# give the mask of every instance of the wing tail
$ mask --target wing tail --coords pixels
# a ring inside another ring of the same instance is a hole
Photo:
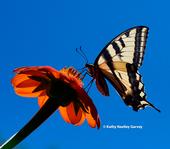
[[[161,112],[158,108],[153,105],[152,103],[148,102],[149,106],[155,109],[156,111]]]

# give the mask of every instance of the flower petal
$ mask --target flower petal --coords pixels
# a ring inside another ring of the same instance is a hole
[[[20,74],[25,74],[35,76],[37,76],[48,79],[48,75],[51,74],[55,76],[55,78],[59,78],[60,74],[61,73],[52,67],[48,66],[30,66],[28,67],[23,67],[15,69],[14,72]]]
[[[49,98],[46,93],[45,91],[41,93],[38,97],[38,103],[40,107],[41,108]]]
[[[72,88],[77,92],[77,96],[78,98],[73,102],[80,101],[83,105],[83,108],[81,106],[82,109],[84,113],[85,112],[86,118],[88,122],[88,124],[92,127],[96,127],[96,124],[98,128],[100,127],[100,123],[99,116],[97,112],[97,110],[91,99],[85,91],[82,86],[81,80],[74,76],[75,72],[72,72],[72,68],[68,69],[64,69],[61,71],[63,74],[64,76],[65,74],[67,78],[68,76],[69,83]],[[88,110],[87,112],[85,111],[83,109]],[[68,73],[71,72],[71,75]],[[71,114],[71,111],[70,112]]]
[[[85,116],[90,127],[91,126],[93,128],[97,127],[96,126],[96,124],[99,129],[100,126],[100,122],[99,117],[97,114],[97,118],[94,119],[93,114],[92,116],[91,112],[87,113],[85,113]],[[89,113],[90,113],[90,114],[89,115]]]
[[[59,109],[61,115],[66,122],[76,125],[81,125],[84,121],[86,118],[88,123],[91,127],[100,127],[100,122],[98,114],[96,108],[93,103],[91,99],[88,95],[83,88],[83,84],[81,79],[80,78],[80,73],[79,73],[73,68],[65,68],[60,71],[58,71],[55,69],[49,66],[33,66],[31,67],[24,67],[16,69],[13,71],[17,74],[16,75],[11,81],[14,87],[16,94],[21,95],[19,96],[34,97],[38,97],[38,103],[41,108],[46,102],[49,98],[49,96],[52,98],[57,97],[56,101],[60,104]],[[62,84],[63,89],[62,87],[58,84]]]
[[[61,115],[65,122],[66,121],[67,123],[71,123],[71,122],[68,116],[66,107],[59,106],[61,107],[58,108]]]
[[[87,112],[85,113],[88,123],[91,127],[96,127],[96,124],[99,129],[100,125],[100,121],[98,113],[96,108],[91,99],[88,95],[84,90],[85,89],[81,88],[74,86],[75,87],[76,87],[76,90],[79,97],[79,99],[81,102],[82,103],[83,103],[85,108],[88,109],[88,114]]]
[[[66,107],[61,107],[60,105],[59,110],[61,115],[66,122],[76,125],[80,125],[84,122],[85,118],[84,114],[81,108],[80,107],[77,113],[77,116],[75,110],[74,105],[75,104],[71,103]]]
[[[68,67],[70,68],[64,68],[60,70],[61,74],[63,74],[67,79],[64,80],[69,80],[69,83],[72,83],[73,82],[79,85],[79,87],[83,87],[83,84],[81,79],[80,78],[80,73],[79,73],[72,67]]]
[[[19,74],[15,76],[12,80],[13,81],[11,81],[14,87],[14,89],[16,93],[17,94],[21,96],[32,97],[38,97],[36,96],[40,95],[41,91],[37,92],[34,92],[33,94],[33,90],[38,86],[39,86],[40,83],[36,81],[29,79],[29,77],[27,75],[23,74]]]

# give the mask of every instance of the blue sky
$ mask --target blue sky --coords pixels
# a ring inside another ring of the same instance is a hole
[[[99,130],[90,128],[86,122],[79,128],[64,122],[58,112],[53,115],[17,147],[21,149],[56,149],[79,148],[85,149],[92,148],[106,148],[110,149],[115,148],[134,148],[143,149],[152,148],[157,149],[170,147],[169,141],[170,125],[169,107],[170,101],[168,96],[170,79],[169,78],[170,67],[169,58],[170,53],[169,46],[170,23],[169,19],[169,2],[165,0],[159,1],[148,0],[138,1],[92,0],[80,1],[76,0],[72,1],[66,0],[58,1],[53,0],[49,1],[41,0],[29,0],[24,1],[20,0],[0,1],[0,102],[0,136],[2,140],[6,140],[26,124],[29,119],[34,115],[39,108],[36,99],[26,98],[20,97],[15,94],[9,80],[14,76],[12,71],[15,67],[38,65],[49,65],[59,69],[65,66],[73,66],[77,69],[83,67],[84,62],[80,56],[75,52],[75,48],[82,46],[90,62],[93,63],[101,49],[115,36],[126,29],[138,25],[145,25],[150,28],[146,51],[143,65],[140,70],[145,84],[148,100],[162,110],[161,114],[153,109],[147,108],[137,113],[125,106],[121,99],[115,91],[112,86],[109,86],[111,95],[110,97],[105,97],[99,94],[94,84],[89,94],[95,103],[101,118],[101,129]],[[143,125],[143,130],[137,129],[103,129],[104,124],[113,125]]]

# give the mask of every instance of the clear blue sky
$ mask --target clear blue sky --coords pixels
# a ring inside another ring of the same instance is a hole
[[[15,67],[37,65],[49,65],[59,69],[65,66],[73,66],[77,68],[83,67],[84,63],[79,55],[75,52],[75,48],[81,45],[87,55],[90,62],[93,63],[98,54],[108,41],[121,32],[128,28],[138,25],[147,25],[150,29],[149,36],[143,65],[140,71],[143,76],[143,80],[145,84],[148,100],[162,110],[161,114],[153,109],[148,108],[137,113],[133,111],[124,104],[114,89],[110,86],[111,97],[107,97],[101,96],[94,84],[89,94],[95,103],[101,118],[101,129],[99,130],[90,128],[86,122],[79,128],[64,122],[58,112],[53,115],[17,147],[20,149],[56,149],[79,148],[83,149],[96,148],[106,148],[111,149],[116,148],[147,149],[152,148],[157,149],[170,147],[169,139],[170,129],[170,106],[169,108],[170,101],[168,96],[170,79],[169,78],[170,68],[169,57],[170,53],[169,44],[170,25],[169,8],[170,2],[162,0],[125,1],[105,0],[87,0],[83,1],[77,0],[72,1],[66,0],[55,1],[35,0],[4,0],[0,2],[0,102],[0,133],[1,139],[5,140],[24,126],[39,108],[36,99],[26,98],[20,97],[15,94],[9,80],[14,76],[12,71]],[[143,125],[143,130],[135,129],[128,130],[126,129],[106,129],[102,128],[104,124],[123,125]]]

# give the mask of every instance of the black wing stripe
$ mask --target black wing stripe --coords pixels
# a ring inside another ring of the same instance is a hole
[[[112,57],[107,49],[104,54],[103,52],[103,57],[106,62],[107,59],[111,59]],[[111,61],[107,61],[107,64],[110,69],[113,74],[114,72],[114,64],[113,66]]]
[[[121,37],[123,41],[124,39],[125,41],[128,40],[126,41],[130,40],[136,36],[129,36],[128,38],[126,37]],[[142,37],[147,38],[147,35],[143,35],[139,36]],[[113,40],[116,41],[120,39],[115,39],[117,40]]]
[[[122,38],[118,39],[120,40],[116,40],[119,41],[121,44],[122,48],[126,47],[125,46],[125,44]]]
[[[140,47],[141,43],[141,36],[140,38],[142,29],[140,27],[139,29],[138,27],[137,32],[135,36],[135,49],[133,61],[136,66],[138,66],[138,61],[140,63],[139,58],[140,54],[139,56],[139,48],[137,47]]]
[[[146,94],[144,90],[144,84],[142,83],[142,79],[141,75],[137,72],[137,68],[135,65],[131,64],[126,64],[127,71],[124,71],[124,69],[120,70],[115,69],[114,71],[114,75],[112,75],[112,73],[109,69],[106,73],[106,70],[101,71],[106,75],[106,79],[115,87],[122,98],[126,105],[134,107],[133,108],[133,110],[137,111],[146,107],[146,106],[150,106],[154,108],[158,111],[160,111],[159,110],[146,100]],[[120,82],[124,87],[125,88],[120,88],[121,85],[116,83],[118,78]],[[116,65],[115,68],[117,68]],[[117,78],[114,77],[116,76]]]
[[[127,64],[127,71],[129,78],[129,82],[131,83],[132,95],[129,96],[131,97],[130,99],[128,95],[125,100],[125,103],[131,105],[132,105],[133,109],[136,111],[137,111],[141,108],[143,108],[147,105],[149,105],[149,104],[146,100],[146,93],[144,91],[144,85],[141,80],[141,75],[137,73],[137,69],[136,66],[135,66],[131,64]]]
[[[116,52],[116,54],[118,54],[122,51],[120,51],[121,46],[120,48],[117,43],[113,42],[111,43],[113,47],[113,48]]]
[[[129,37],[129,33],[131,32],[126,32],[124,33],[126,37]]]
[[[129,73],[127,73],[128,79],[129,80],[125,79],[127,80],[122,80],[122,83],[125,83],[126,85],[127,90],[126,95],[127,96],[122,97],[124,100],[125,104],[129,105],[127,106],[132,106],[135,111],[138,111],[139,108],[142,108],[143,104],[141,103],[146,103],[144,104],[148,105],[145,99],[146,95],[144,91],[144,86],[142,82],[141,84],[141,76],[139,79],[139,75],[137,73],[133,72],[133,73],[129,71]],[[122,75],[121,71],[120,74]],[[146,102],[143,102],[144,101]]]
[[[124,86],[117,77],[114,72],[115,68],[114,70],[114,63],[111,62],[113,61],[107,61],[106,65],[108,66],[110,70],[109,70],[111,74],[112,72],[112,74],[115,78],[116,81],[117,79],[117,84],[121,84],[120,85],[121,90],[123,90],[126,88]],[[111,56],[108,50],[106,50],[103,56],[103,60],[104,58],[105,60],[109,58],[111,58]]]

